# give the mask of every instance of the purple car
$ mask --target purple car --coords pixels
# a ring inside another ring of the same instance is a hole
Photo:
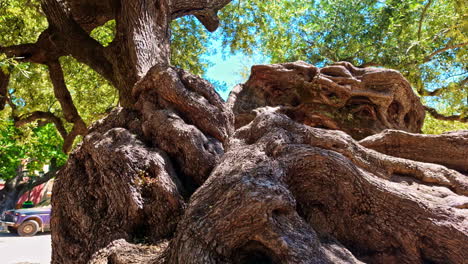
[[[50,230],[50,223],[51,207],[43,207],[41,208],[19,209],[15,210],[11,210],[7,211],[2,215],[0,223],[1,229],[6,229],[12,233],[17,233],[21,236],[34,236],[37,232],[42,231],[42,232]]]

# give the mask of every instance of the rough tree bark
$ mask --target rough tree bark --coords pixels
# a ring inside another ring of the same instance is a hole
[[[1,69],[0,71],[0,110],[3,110],[7,101],[7,97],[8,91],[7,93],[7,88],[9,81],[9,75],[4,73]]]
[[[468,174],[468,131],[464,130],[459,131],[447,132],[440,135],[433,135],[413,134],[402,131],[394,130],[387,130],[382,133],[361,140],[360,144],[366,147],[388,155],[424,162],[440,164],[452,169]]]
[[[134,87],[134,94],[138,99],[136,110],[120,108],[92,127],[82,146],[74,152],[54,186],[53,249],[53,263],[234,263],[462,263],[466,259],[468,232],[468,180],[464,174],[468,140],[463,132],[427,136],[391,130],[357,142],[344,132],[312,127],[290,117],[287,103],[251,109],[253,120],[231,133],[232,116],[208,83],[179,69],[169,67],[164,70],[155,67]],[[264,80],[295,80],[294,70],[288,74],[263,76]],[[408,102],[413,96],[400,97],[401,105],[419,107]],[[233,101],[242,98],[233,92],[230,105],[250,103]],[[449,158],[439,148],[443,145],[452,150]],[[396,86],[395,94],[408,92],[404,86]],[[441,152],[434,155],[418,155],[418,152]],[[387,80],[385,73],[394,76],[395,72],[382,70],[385,74],[380,78]],[[259,86],[260,91],[270,88]],[[362,99],[364,107],[369,102]],[[385,155],[369,148],[392,155]]]
[[[266,106],[281,106],[281,111],[296,121],[312,126],[343,130],[355,138],[360,139],[389,128],[399,129],[411,132],[420,132],[424,118],[424,108],[419,99],[413,92],[409,83],[399,72],[393,70],[377,68],[357,68],[347,62],[340,62],[321,69],[303,62],[253,66],[250,78],[245,84],[235,87],[230,96],[228,104],[236,115],[236,129],[252,121],[255,116],[255,109]]]
[[[270,108],[261,113],[249,124],[237,130],[231,139],[226,154],[205,183],[192,197],[168,250],[168,263],[256,263],[261,260],[265,263],[355,263],[359,260],[371,263],[463,263],[467,255],[467,233],[468,181],[466,176],[439,165],[411,161],[380,154],[364,147],[343,132],[313,128],[298,123]]]
[[[30,61],[51,66],[51,77],[60,71],[59,65],[53,64],[60,56],[71,55],[90,66],[114,84],[120,93],[121,106],[104,119],[92,125],[80,146],[73,152],[54,184],[52,227],[52,263],[385,263],[461,263],[468,258],[468,180],[466,176],[467,138],[464,132],[433,136],[418,135],[424,118],[424,108],[406,80],[396,71],[373,68],[359,69],[345,62],[320,69],[302,62],[255,66],[248,82],[237,87],[225,104],[207,81],[169,65],[170,21],[184,15],[195,15],[209,31],[215,30],[219,23],[216,12],[231,1],[227,0],[94,1],[88,0],[43,0],[43,8],[49,20],[49,27],[34,44],[0,49]],[[89,31],[111,19],[117,20],[117,35],[113,43],[105,48],[89,37]],[[72,107],[68,122],[78,123]],[[63,91],[60,78],[56,78],[57,92]],[[69,99],[66,92],[58,96],[64,103]],[[407,132],[385,132],[386,129],[399,129]]]

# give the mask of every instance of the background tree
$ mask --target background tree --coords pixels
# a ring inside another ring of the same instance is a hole
[[[63,141],[52,124],[46,124],[39,127],[32,127],[24,128],[20,130],[14,126],[13,121],[7,117],[0,122],[0,179],[5,181],[3,189],[0,190],[0,213],[5,210],[14,208],[21,196],[32,188],[46,182],[55,176],[57,171],[66,162],[66,156],[61,150]],[[36,175],[35,171],[42,172],[44,165],[49,165],[49,171],[41,174]],[[22,178],[26,176],[30,178],[26,181]]]

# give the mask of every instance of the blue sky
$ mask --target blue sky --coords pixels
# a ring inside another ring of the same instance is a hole
[[[211,63],[203,77],[214,83],[218,93],[219,93],[224,100],[226,100],[230,92],[235,85],[245,82],[250,74],[250,68],[254,65],[268,63],[268,59],[261,54],[256,54],[250,55],[239,52],[232,54],[228,49],[223,49],[221,41],[214,38],[210,47],[210,55],[203,56],[203,58]],[[220,86],[225,86],[224,89]]]

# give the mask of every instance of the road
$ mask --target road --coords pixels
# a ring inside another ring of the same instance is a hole
[[[0,264],[49,264],[51,260],[51,238],[50,233],[39,233],[33,237],[21,237],[17,235],[8,233],[0,233]]]

